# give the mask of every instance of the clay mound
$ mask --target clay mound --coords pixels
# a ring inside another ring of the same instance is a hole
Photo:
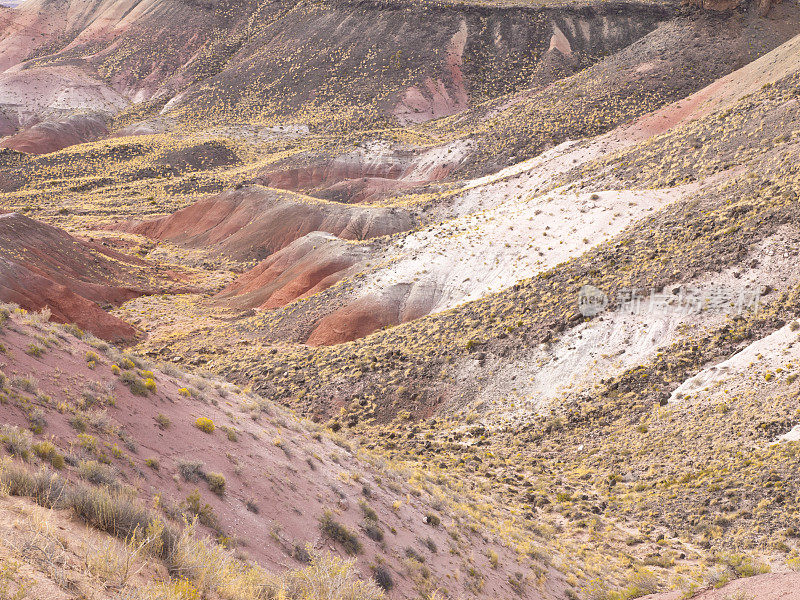
[[[0,214],[0,300],[14,302],[26,309],[36,311],[49,307],[55,321],[72,322],[100,337],[111,340],[131,340],[135,334],[134,328],[102,310],[99,305],[116,305],[144,294],[158,291],[155,274],[152,268],[143,261],[104,248],[100,245],[81,241],[61,230],[16,213]],[[161,280],[162,288],[166,286],[166,281]]]
[[[394,147],[378,142],[332,158],[310,159],[306,157],[301,165],[287,165],[281,168],[273,168],[256,176],[255,182],[269,187],[302,192],[327,200],[346,203],[360,203],[374,201],[399,191],[408,190],[446,179],[464,163],[472,151],[472,144],[465,140],[458,140],[446,145],[422,150]]]
[[[316,327],[306,341],[308,346],[322,346],[339,344],[358,339],[366,336],[385,327],[396,325],[400,323],[399,308],[396,303],[380,297],[369,297],[360,299],[337,310],[320,320]]]
[[[117,225],[122,229],[153,238],[192,247],[208,247],[237,260],[262,260],[303,236],[315,231],[322,231],[347,240],[367,239],[409,230],[413,227],[413,218],[407,211],[391,208],[356,207],[318,201],[299,195],[254,186],[226,192],[206,198],[169,216],[145,222]]]
[[[308,296],[326,289],[352,272],[352,267],[367,259],[371,252],[370,246],[353,244],[322,232],[314,232],[303,237],[277,252],[243,275],[219,293],[216,298],[238,308],[247,309],[253,308],[270,309],[283,306],[299,298]]]
[[[124,321],[105,312],[95,303],[75,293],[66,286],[58,283],[22,265],[0,258],[0,299],[5,302],[14,302],[27,310],[40,311],[46,308],[50,308],[52,320],[63,323],[73,323],[99,337],[114,342],[131,342],[136,336],[136,329]]]
[[[52,121],[40,123],[3,141],[0,146],[30,154],[39,155],[54,152],[70,146],[86,142],[99,140],[108,134],[104,118],[93,115],[76,115],[61,121]],[[3,128],[0,123],[0,134]]]

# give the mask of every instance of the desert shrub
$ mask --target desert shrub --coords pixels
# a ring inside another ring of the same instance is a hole
[[[96,485],[116,486],[117,482],[117,477],[112,467],[100,463],[94,460],[82,460],[78,466],[78,473],[81,478]]]
[[[158,535],[158,542],[149,545],[160,558],[167,559],[174,553],[177,540],[176,534],[149,510],[134,498],[127,495],[85,485],[78,485],[68,491],[66,503],[83,521],[100,530],[122,539],[131,539],[150,534]]]
[[[366,535],[374,541],[379,542],[383,541],[384,536],[381,528],[376,521],[367,519],[362,526]]]
[[[425,546],[433,553],[435,554],[439,551],[438,550],[437,546],[432,538],[428,537],[423,540],[422,541]]]
[[[0,441],[9,453],[20,458],[25,461],[29,460],[32,443],[32,436],[30,432],[11,425],[4,425],[0,430]]]
[[[168,416],[160,413],[155,417],[156,422],[161,429],[167,429],[171,426],[171,421]]]
[[[160,464],[157,458],[149,458],[145,460],[145,465],[151,468],[156,471],[160,470]]]
[[[100,362],[100,358],[98,354],[93,351],[87,351],[85,355],[85,359],[87,363],[96,363]]]
[[[27,348],[25,352],[31,356],[38,358],[44,354],[44,349],[39,346],[35,344],[31,343]]]
[[[180,475],[188,482],[195,482],[205,476],[204,463],[200,461],[184,460],[179,460],[177,465]]]
[[[219,427],[224,431],[226,435],[228,440],[232,442],[237,442],[239,438],[238,433],[235,428],[224,426]]]
[[[492,568],[497,568],[499,564],[499,557],[497,553],[492,549],[487,550],[487,556],[489,559]]]
[[[523,596],[525,589],[525,580],[523,574],[517,571],[513,576],[509,575],[507,579],[512,588],[517,594]]]
[[[219,530],[219,525],[217,517],[211,506],[207,503],[202,502],[202,498],[198,489],[196,489],[188,495],[184,502],[184,506],[189,514],[197,518],[203,525],[215,530]]]
[[[308,564],[312,562],[312,557],[307,547],[299,544],[295,544],[292,550],[292,557],[299,562],[304,564]]]
[[[31,498],[39,505],[49,508],[56,507],[63,499],[65,487],[65,479],[45,469],[32,473],[21,465],[6,461],[0,464],[0,483],[11,495]]]
[[[49,508],[69,508],[87,524],[121,539],[129,540],[135,537],[154,534],[159,537],[158,543],[148,545],[158,557],[166,559],[173,554],[177,538],[173,531],[134,498],[84,484],[69,486],[63,477],[43,469],[33,473],[20,465],[5,461],[0,464],[0,483],[11,495],[31,498],[39,505]]]
[[[55,468],[61,470],[65,465],[65,461],[64,457],[53,443],[48,441],[44,441],[33,444],[32,448],[35,454],[41,459],[47,461]]]
[[[130,370],[126,370],[120,375],[120,379],[130,390],[133,394],[144,397],[148,395],[149,391],[144,381],[141,380],[136,373]]]
[[[376,513],[363,499],[359,501],[359,505],[366,519],[378,522],[378,517]]]
[[[441,521],[440,517],[430,511],[429,513],[427,513],[425,518],[425,522],[434,527],[440,526]]]
[[[259,508],[257,502],[254,498],[247,498],[245,501],[245,505],[247,510],[255,514],[259,514]]]
[[[85,413],[80,411],[70,417],[69,421],[71,426],[78,432],[85,432],[88,427],[88,419]]]
[[[19,390],[34,394],[37,393],[37,382],[35,378],[29,376],[27,377],[22,377],[18,376],[11,379],[11,387]]]
[[[155,393],[157,389],[156,381],[152,378],[147,378],[144,380],[144,384],[145,388],[151,392]]]
[[[356,534],[340,523],[335,520],[332,512],[327,509],[319,519],[321,532],[334,541],[340,543],[347,554],[356,554],[361,552],[362,546]]]
[[[741,554],[728,554],[717,557],[717,562],[731,570],[737,578],[742,578],[749,577],[770,572],[770,566],[751,557]]]
[[[183,387],[178,390],[178,394],[182,396],[183,397],[189,397],[192,395],[189,389],[185,387]]]
[[[220,496],[224,495],[226,486],[226,480],[223,474],[215,472],[206,473],[205,478],[208,484],[211,491]]]
[[[79,445],[87,451],[93,453],[97,451],[97,440],[94,436],[84,433],[80,433],[77,437]]]
[[[41,408],[35,408],[28,413],[28,418],[31,430],[35,433],[41,433],[47,425],[47,420],[44,413]]]
[[[658,593],[658,580],[655,574],[645,569],[640,569],[631,577],[627,586],[623,592],[623,596],[626,600],[633,599],[652,594]]]
[[[382,566],[377,566],[373,568],[373,578],[377,584],[382,590],[387,591],[391,590],[394,584],[394,583],[389,570]]]
[[[84,331],[74,324],[65,324],[61,326],[62,330],[72,335],[78,339],[82,339],[85,335]]]
[[[418,552],[412,547],[406,547],[404,551],[406,557],[413,560],[417,561],[419,563],[425,563],[425,558]]]
[[[213,433],[215,429],[215,425],[211,419],[206,417],[198,417],[195,422],[195,426],[202,431],[206,433]]]

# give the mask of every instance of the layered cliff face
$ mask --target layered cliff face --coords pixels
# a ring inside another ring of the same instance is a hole
[[[353,127],[358,119],[418,122],[454,113],[483,100],[534,85],[543,86],[633,42],[674,12],[668,7],[618,3],[562,8],[415,7],[401,3],[362,2],[278,3],[261,4],[254,2],[209,4],[164,0],[101,2],[39,0],[3,16],[0,26],[0,70],[25,68],[10,81],[0,83],[0,90],[35,85],[57,65],[71,65],[76,87],[83,76],[95,80],[93,91],[41,107],[54,110],[85,108],[89,98],[119,92],[129,101],[157,100],[167,113],[175,113],[186,119],[271,118],[303,115],[304,121],[325,127],[325,114],[338,113]],[[163,28],[163,22],[182,22],[185,28]],[[112,112],[124,107],[116,103],[103,108]],[[10,99],[5,104],[21,104]]]

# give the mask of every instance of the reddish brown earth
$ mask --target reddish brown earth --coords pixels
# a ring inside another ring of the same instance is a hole
[[[372,249],[366,245],[349,243],[330,234],[315,232],[301,238],[275,253],[244,274],[215,297],[234,307],[246,309],[254,308],[269,309],[283,306],[299,298],[309,296],[329,287],[351,273],[351,268],[369,257]]]
[[[21,152],[37,155],[50,153],[70,146],[86,142],[98,140],[106,136],[108,132],[104,120],[98,116],[88,115],[76,115],[61,121],[50,121],[37,124],[0,142],[0,146]],[[2,132],[2,126],[0,122],[0,135]]]
[[[313,196],[333,201],[351,203],[371,202],[394,193],[421,187],[445,179],[460,167],[469,154],[470,146],[469,142],[457,142],[448,146],[428,149],[392,148],[377,144],[331,158],[304,159],[303,164],[289,164],[260,173],[254,178],[255,182],[269,187],[303,192]]]
[[[3,137],[13,135],[17,130],[16,121],[9,116],[1,112],[0,113],[0,138]]]
[[[413,218],[407,211],[391,208],[356,207],[321,201],[295,194],[290,194],[256,186],[252,186],[208,197],[172,215],[149,221],[115,225],[120,229],[190,247],[207,247],[238,260],[262,260],[307,234],[316,231],[322,231],[347,240],[369,239],[408,230],[413,227]]]
[[[107,354],[63,332],[50,336],[54,341],[38,358],[25,352],[42,332],[16,314],[0,330],[0,340],[8,351],[0,356],[0,370],[9,378],[12,391],[0,405],[0,422],[27,429],[31,409],[39,409],[47,421],[37,439],[50,439],[76,463],[82,460],[107,460],[114,477],[138,490],[143,501],[150,503],[154,493],[161,496],[160,506],[176,506],[197,489],[216,517],[220,530],[234,541],[238,550],[274,572],[301,565],[296,550],[309,544],[315,551],[344,553],[342,547],[321,534],[318,520],[325,510],[332,510],[335,519],[357,534],[363,549],[355,558],[363,578],[372,577],[371,565],[384,564],[394,582],[390,598],[418,598],[415,583],[406,566],[407,548],[412,548],[422,557],[436,585],[461,598],[525,598],[533,600],[564,597],[563,576],[545,566],[541,585],[528,585],[518,597],[508,581],[516,570],[533,578],[532,561],[520,565],[515,551],[490,541],[479,526],[473,531],[465,514],[450,515],[445,501],[432,508],[433,497],[427,491],[413,495],[407,477],[378,461],[363,460],[365,454],[310,423],[302,421],[262,399],[242,394],[231,385],[142,364],[152,372],[157,389],[145,396],[135,396],[110,369],[123,358],[111,348]],[[202,478],[189,482],[179,474],[179,461],[200,461],[203,471],[220,473],[226,478],[224,495],[214,494]],[[95,451],[82,446],[71,423],[77,414],[96,416],[85,432],[98,442]],[[365,523],[361,501],[374,510],[384,540],[371,540],[362,529]],[[211,433],[203,433],[193,425],[198,417],[210,418],[217,428]],[[13,379],[33,377],[39,393],[24,391]],[[482,588],[470,587],[472,569],[479,574]],[[499,566],[492,568],[488,549],[498,552]],[[77,470],[68,465],[61,474],[77,480]],[[442,521],[436,525],[425,522],[427,514],[436,514]],[[156,419],[160,416],[170,424],[162,428]],[[146,464],[147,459],[156,459],[158,468]]]
[[[100,305],[117,305],[138,296],[174,287],[167,273],[160,273],[156,267],[136,258],[105,248],[99,244],[79,240],[61,230],[16,213],[0,213],[0,300],[16,303],[27,310],[36,311],[49,307],[53,319],[59,322],[72,322],[98,336],[108,340],[129,341],[135,337],[136,331],[131,325],[105,312]]]
[[[380,299],[368,298],[362,298],[335,311],[320,320],[306,342],[309,346],[334,345],[358,339],[385,327],[395,325],[400,322],[398,315],[399,307],[394,303]]]
[[[716,590],[707,590],[691,596],[694,600],[732,600],[741,598],[751,600],[800,600],[800,573],[773,573],[736,580]],[[644,596],[641,600],[679,600],[684,597],[680,592]]]

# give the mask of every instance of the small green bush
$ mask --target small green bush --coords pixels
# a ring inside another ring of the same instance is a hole
[[[226,487],[226,480],[223,474],[215,472],[210,472],[205,475],[206,480],[209,485],[209,489],[214,493],[220,496],[224,495]]]
[[[145,397],[149,394],[149,390],[144,382],[137,376],[135,372],[126,369],[120,376],[121,381],[127,386],[134,395]]]
[[[35,443],[32,447],[34,453],[41,459],[47,461],[55,468],[59,470],[64,468],[65,464],[65,459],[63,455],[59,453],[57,447],[52,442],[46,441]]]
[[[342,546],[346,553],[352,555],[362,552],[362,546],[356,534],[340,523],[335,520],[332,512],[326,510],[319,520],[322,533]]]

